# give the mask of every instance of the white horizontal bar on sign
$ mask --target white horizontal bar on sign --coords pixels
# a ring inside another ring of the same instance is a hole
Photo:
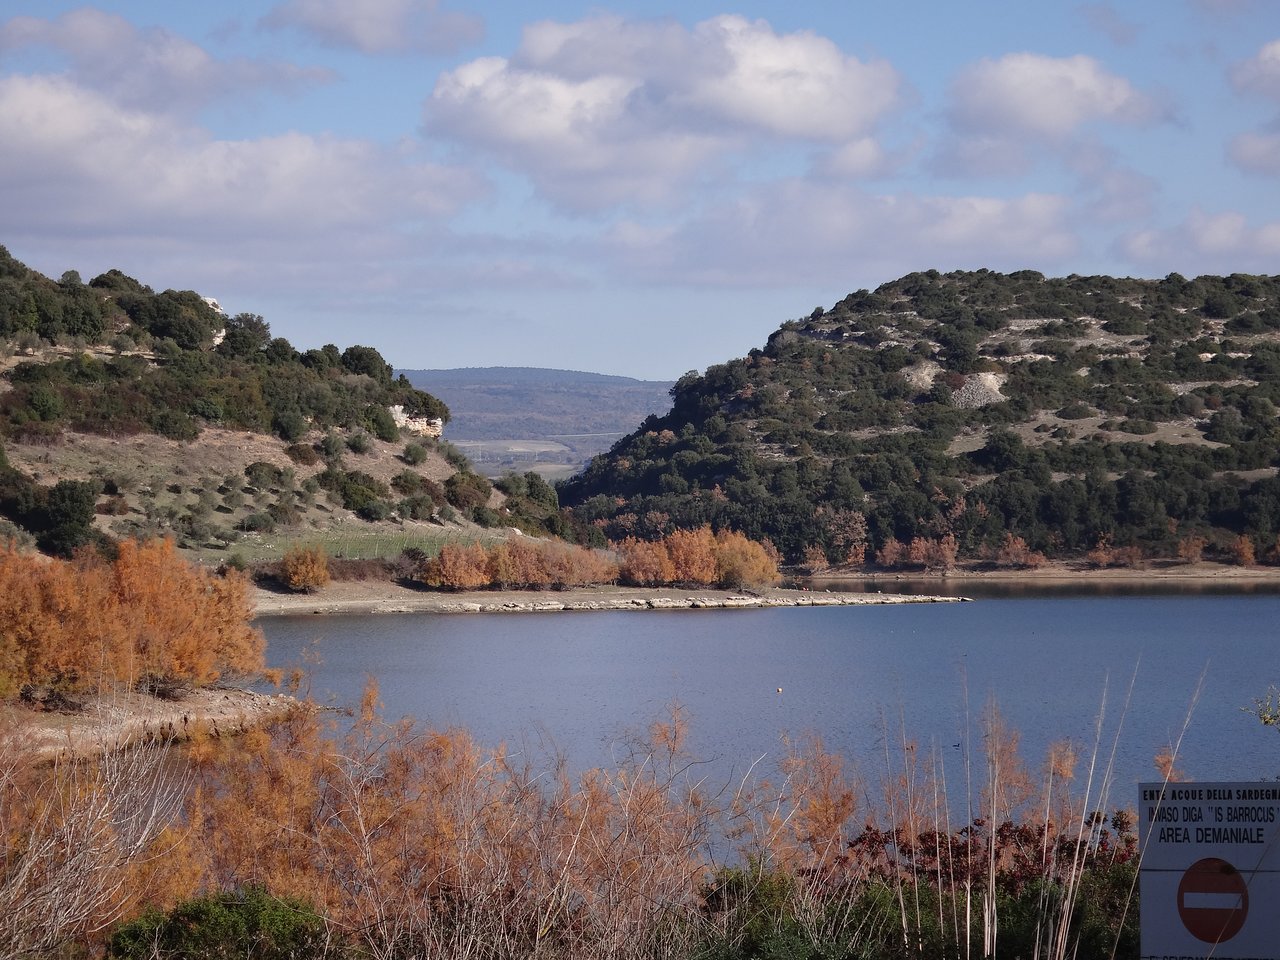
[[[1186,892],[1182,898],[1182,905],[1184,909],[1229,910],[1235,910],[1241,908],[1241,897],[1238,893],[1222,892]]]

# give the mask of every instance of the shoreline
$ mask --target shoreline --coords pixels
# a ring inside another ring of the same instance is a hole
[[[418,613],[523,613],[600,611],[700,609],[754,609],[813,606],[850,606],[938,602],[962,602],[972,598],[943,593],[893,593],[893,584],[940,584],[950,591],[968,585],[1005,587],[1028,586],[1132,587],[1136,585],[1274,587],[1280,591],[1280,567],[1245,567],[1205,562],[1193,564],[1155,561],[1144,567],[1095,569],[1058,562],[1028,570],[1002,570],[963,568],[945,571],[873,572],[834,569],[802,579],[814,589],[768,588],[757,591],[602,586],[540,591],[470,591],[443,593],[386,581],[335,581],[316,593],[290,593],[258,587],[253,590],[254,619],[273,616]],[[856,584],[886,593],[838,589],[844,584]]]
[[[963,567],[947,571],[856,571],[835,569],[805,577],[808,581],[882,584],[898,582],[960,582],[1009,584],[1044,583],[1077,583],[1083,585],[1154,583],[1243,584],[1273,584],[1280,588],[1280,567],[1266,566],[1241,567],[1227,564],[1203,562],[1192,564],[1176,562],[1150,561],[1147,566],[1128,568],[1094,568],[1062,562],[1050,563],[1035,569],[987,569]]]
[[[254,597],[255,619],[274,616],[303,615],[434,613],[518,613],[714,609],[765,609],[782,607],[849,606],[918,603],[963,602],[969,598],[950,596],[932,596],[770,588],[760,591],[654,589],[622,587],[590,587],[553,591],[469,591],[452,594],[436,593],[388,582],[334,582],[315,594],[288,594],[257,588]]]
[[[146,693],[120,691],[83,697],[80,709],[37,711],[12,703],[0,704],[11,724],[9,736],[42,760],[50,762],[86,759],[148,744],[185,742],[199,735],[216,739],[244,734],[286,717],[301,707],[303,702],[287,694],[266,694],[235,686],[192,688],[173,700],[161,699]]]

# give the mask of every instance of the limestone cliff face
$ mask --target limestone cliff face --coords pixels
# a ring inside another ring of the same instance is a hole
[[[443,431],[443,421],[437,418],[411,417],[405,413],[403,405],[392,405],[389,410],[396,425],[414,435],[441,438]]]

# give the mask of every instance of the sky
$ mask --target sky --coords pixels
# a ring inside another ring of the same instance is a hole
[[[400,368],[537,365],[664,380],[745,354],[785,321],[916,270],[979,269],[1150,276],[1280,272],[1280,3],[1275,0],[1055,0],[704,2],[466,2],[462,0],[229,0],[208,4],[123,0],[88,6],[54,0],[0,0],[0,242],[18,259],[54,278],[73,268],[86,279],[115,267],[157,289],[197,289],[231,313],[257,313],[298,348],[365,343]]]

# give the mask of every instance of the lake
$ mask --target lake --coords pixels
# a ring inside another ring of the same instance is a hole
[[[1265,728],[1245,711],[1280,677],[1276,643],[1280,595],[1014,596],[965,603],[727,611],[609,612],[506,615],[400,615],[267,618],[260,622],[269,640],[268,661],[277,666],[299,664],[308,650],[321,659],[312,672],[313,691],[321,701],[356,704],[366,675],[376,678],[388,717],[411,715],[434,727],[464,726],[484,745],[499,743],[545,757],[553,745],[565,752],[574,770],[609,763],[628,749],[633,734],[680,702],[691,717],[691,747],[715,780],[735,778],[757,761],[770,772],[783,751],[780,735],[816,732],[871,780],[900,767],[902,731],[918,744],[917,755],[941,757],[949,783],[962,783],[964,745],[981,761],[980,713],[993,697],[1007,722],[1021,732],[1024,760],[1038,773],[1049,743],[1070,737],[1088,760],[1105,696],[1102,753],[1118,742],[1112,806],[1136,803],[1135,783],[1158,778],[1152,757],[1179,737],[1191,712],[1177,765],[1195,780],[1250,780],[1280,775],[1280,731]]]

